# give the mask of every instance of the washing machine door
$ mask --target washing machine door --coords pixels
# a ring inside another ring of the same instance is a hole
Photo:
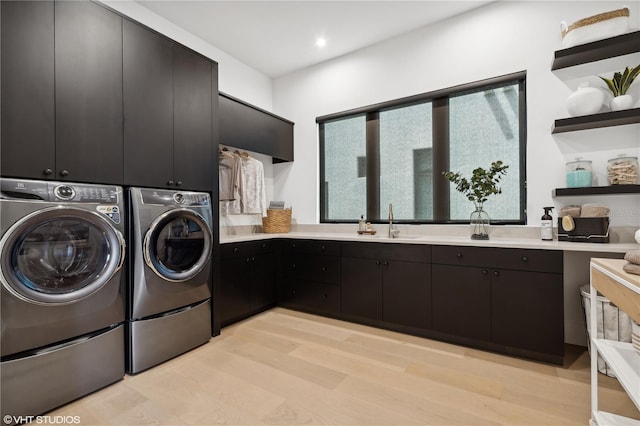
[[[99,290],[122,266],[125,253],[125,244],[122,234],[97,213],[71,207],[53,207],[34,212],[22,218],[9,228],[0,241],[1,264],[2,268],[0,276],[3,287],[15,296],[25,301],[37,304],[69,304],[80,300]]]
[[[157,218],[151,225],[145,235],[143,246],[145,262],[159,277],[172,282],[183,282],[192,278],[208,265],[212,249],[212,234],[211,229],[206,220],[195,211],[187,209],[172,209]]]

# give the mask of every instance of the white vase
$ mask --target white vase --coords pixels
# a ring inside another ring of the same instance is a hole
[[[612,111],[618,111],[632,108],[633,103],[633,99],[631,95],[626,94],[626,95],[617,96],[610,100],[610,107]]]
[[[603,104],[604,98],[604,93],[599,89],[594,87],[590,87],[588,82],[584,82],[579,85],[576,91],[571,94],[567,99],[566,106],[568,113],[573,117],[594,114],[599,112]]]

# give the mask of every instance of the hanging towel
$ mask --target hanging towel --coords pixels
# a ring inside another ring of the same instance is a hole
[[[219,201],[229,201],[239,199],[240,195],[241,175],[241,167],[242,167],[240,158],[227,151],[220,151],[219,156]]]
[[[228,214],[266,214],[266,191],[264,179],[264,165],[258,160],[249,156],[234,153],[233,155],[240,159],[240,176],[239,197],[229,203],[227,211]]]

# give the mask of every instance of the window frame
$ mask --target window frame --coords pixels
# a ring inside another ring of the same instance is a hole
[[[496,88],[512,83],[518,84],[519,104],[519,177],[520,201],[519,206],[520,218],[512,220],[492,221],[495,225],[526,225],[527,186],[526,179],[527,114],[526,105],[526,71],[517,72],[411,96],[332,114],[317,117],[316,122],[319,127],[319,181],[320,223],[355,223],[359,219],[347,220],[327,219],[327,192],[324,186],[325,178],[325,165],[324,124],[359,115],[366,115],[366,175],[367,201],[366,214],[367,220],[373,223],[386,223],[385,212],[380,212],[380,146],[379,115],[381,111],[431,102],[432,110],[433,177],[440,176],[449,169],[449,98],[467,93]],[[450,202],[449,195],[451,184],[444,178],[433,180],[433,220],[393,220],[397,223],[416,224],[456,224],[469,223],[464,220],[453,220],[449,218]]]

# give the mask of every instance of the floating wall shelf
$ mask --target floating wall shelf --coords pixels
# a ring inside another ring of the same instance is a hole
[[[560,69],[611,58],[636,53],[639,51],[640,41],[640,31],[629,33],[606,39],[580,45],[556,51],[554,57],[551,69],[552,71]],[[630,64],[635,66],[637,64]]]
[[[610,186],[587,187],[579,188],[557,188],[553,190],[552,197],[565,196],[578,196],[601,195],[609,195],[632,194],[640,194],[640,185],[612,185]]]
[[[633,109],[611,112],[607,112],[589,115],[568,118],[555,120],[552,132],[553,134],[576,131],[608,127],[640,123],[640,108],[633,108]]]

